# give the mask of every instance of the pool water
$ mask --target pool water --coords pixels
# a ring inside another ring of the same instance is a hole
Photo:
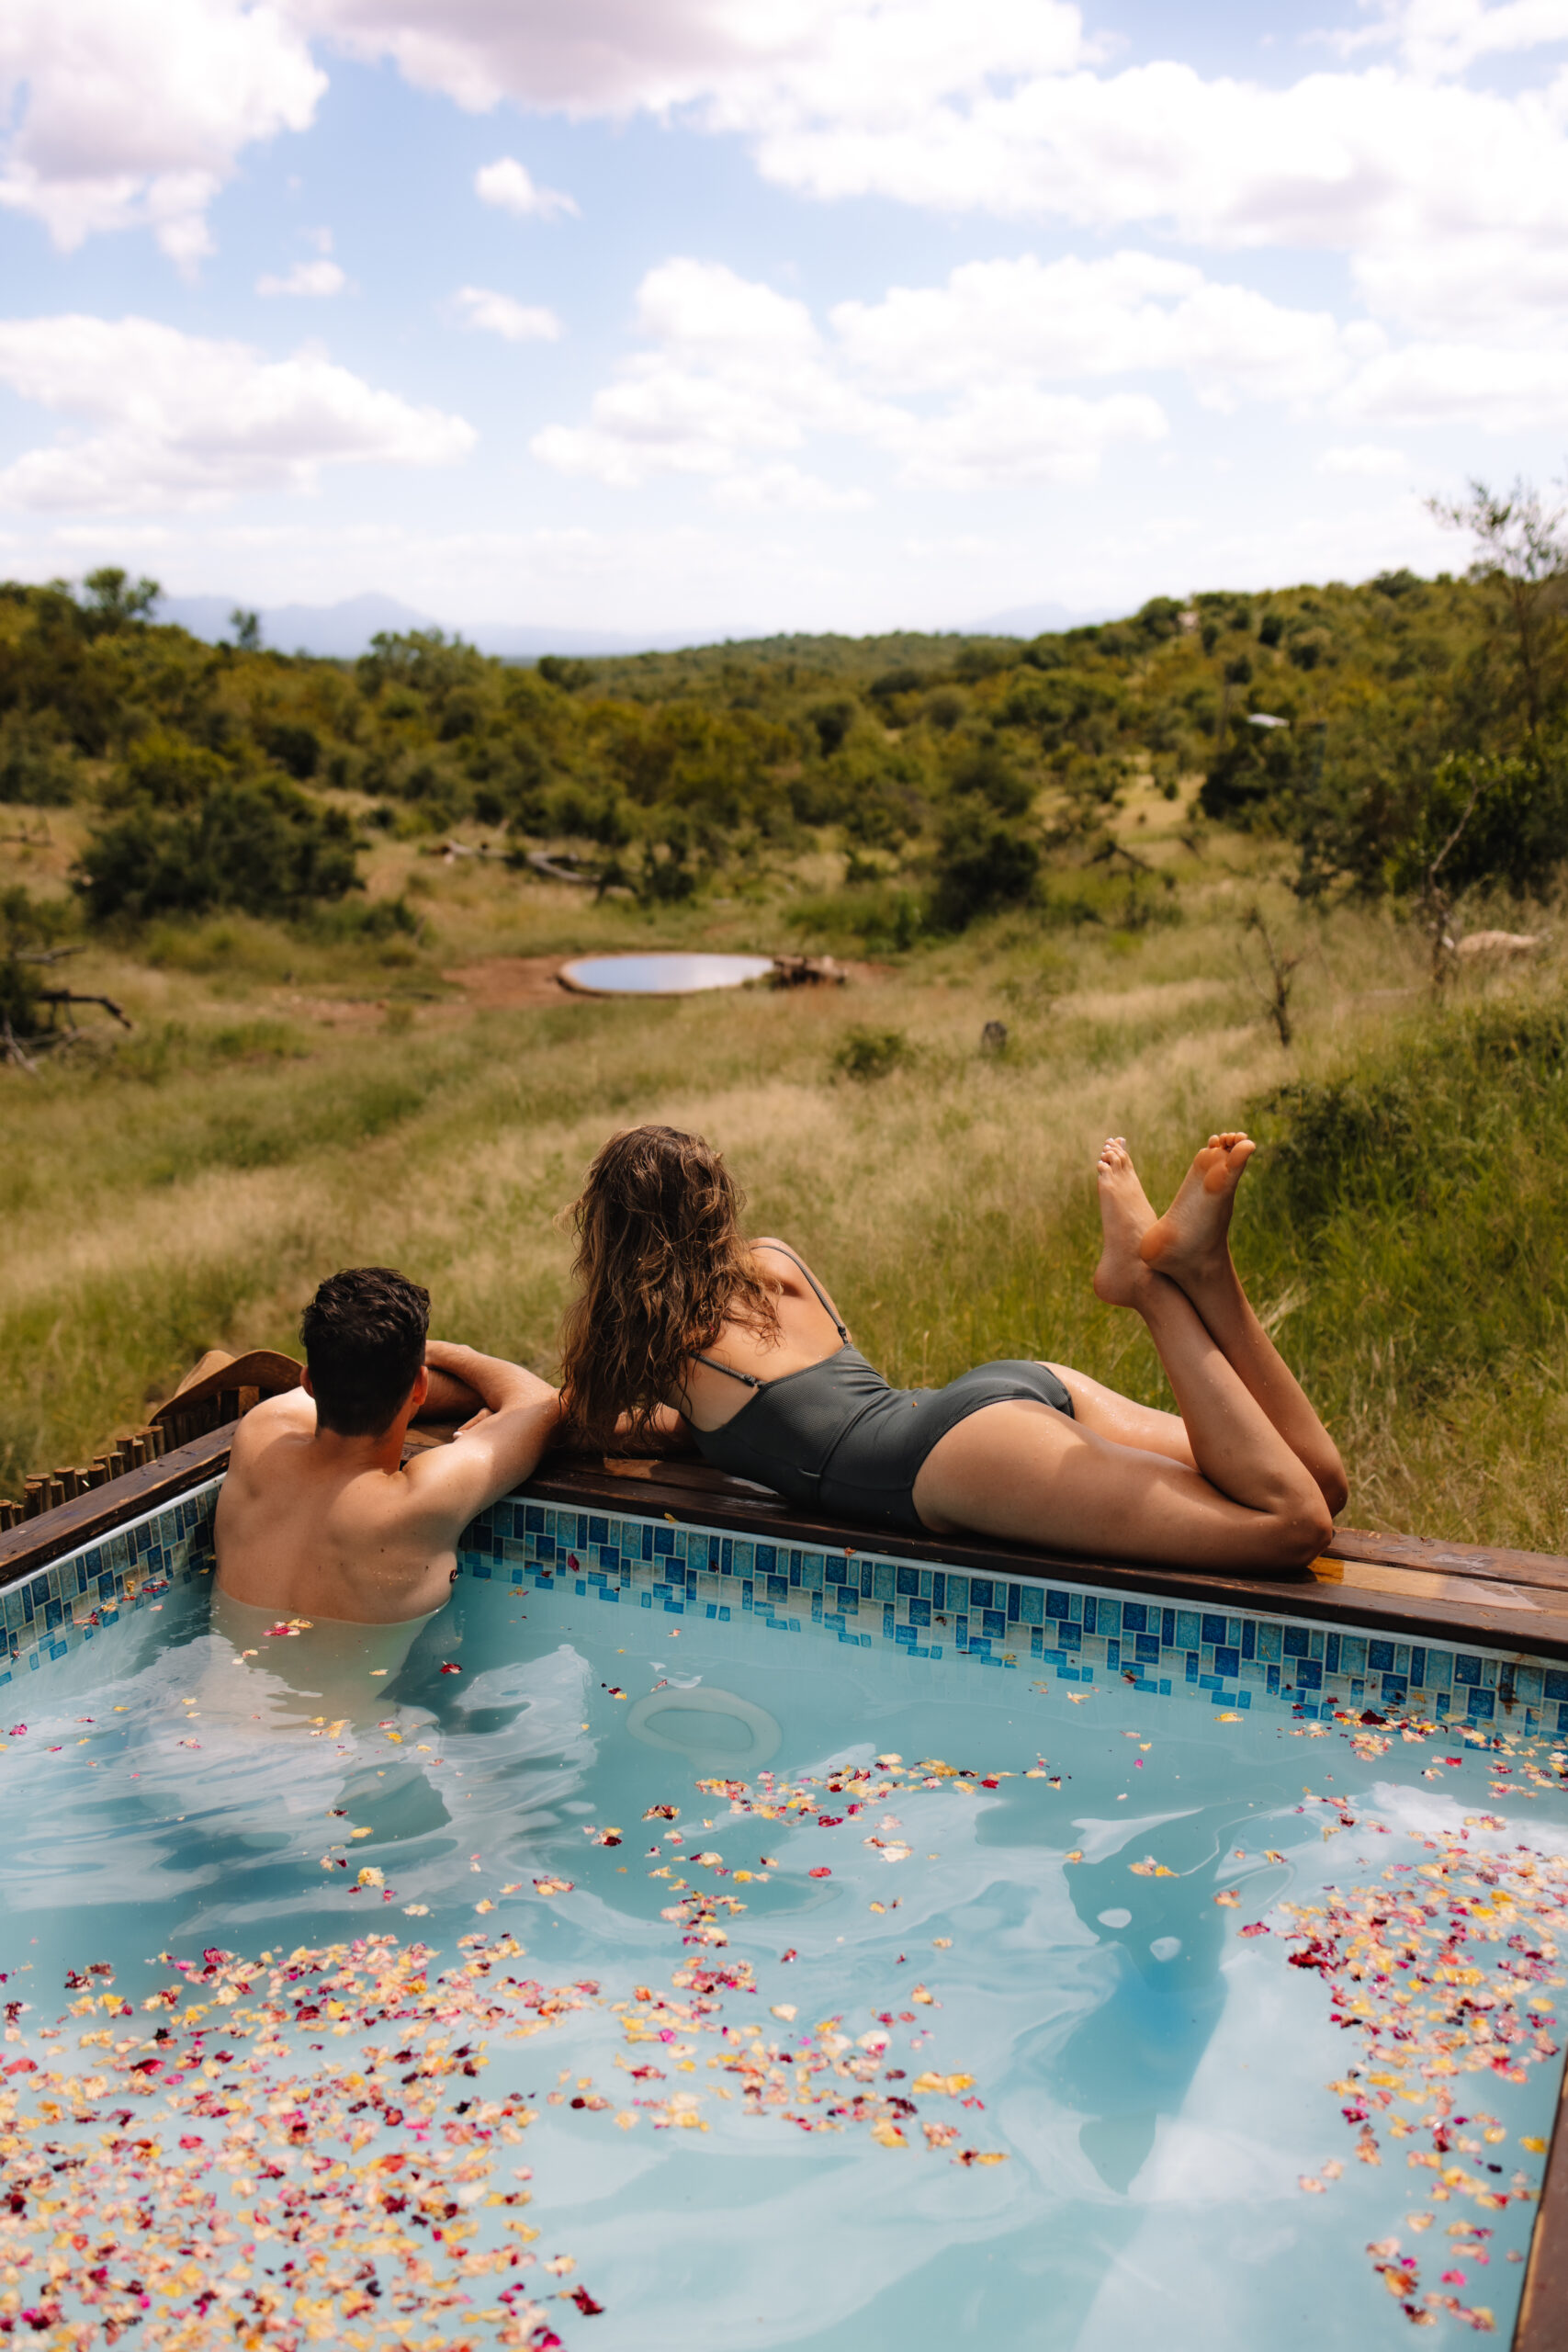
[[[218,1629],[200,1576],[6,1690],[0,1962],[9,2018],[0,2064],[0,2329],[41,2344],[209,2345],[591,2345],[603,2352],[1017,2345],[1052,2352],[1393,2346],[1418,2322],[1457,2337],[1513,2325],[1562,2064],[1554,2021],[1568,1910],[1568,1815],[1559,1744],[1520,1732],[1245,1713],[1188,1691],[1048,1680],[715,1615],[611,1606],[569,1575],[469,1577],[412,1642],[304,1624]]]

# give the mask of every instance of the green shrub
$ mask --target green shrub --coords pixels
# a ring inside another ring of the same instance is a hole
[[[1457,1379],[1499,1368],[1561,1383],[1568,1280],[1561,1242],[1568,1194],[1568,997],[1536,1004],[1502,1003],[1448,1013],[1347,1074],[1281,1089],[1253,1107],[1265,1151],[1245,1218],[1249,1263],[1262,1258],[1264,1291],[1299,1289],[1304,1299],[1288,1326],[1294,1358],[1314,1362],[1329,1400],[1364,1394],[1383,1380],[1411,1400],[1439,1397]]]
[[[905,1032],[898,1030],[877,1030],[858,1024],[850,1028],[833,1056],[833,1067],[838,1072],[861,1083],[882,1079],[914,1057]]]
[[[852,883],[837,891],[800,899],[790,907],[784,919],[792,932],[840,947],[861,944],[869,950],[904,952],[912,947],[926,927],[926,909],[921,894],[886,879],[874,883]]]
[[[273,759],[298,782],[307,781],[316,775],[321,760],[321,741],[315,729],[308,724],[280,721],[258,725],[255,730],[258,740]]]
[[[16,711],[0,719],[0,802],[49,808],[68,805],[74,797],[76,768],[69,749],[52,718],[42,714]]]
[[[308,929],[310,936],[331,941],[364,941],[382,943],[400,938],[418,938],[425,929],[421,918],[403,895],[394,899],[380,899],[367,904],[364,899],[345,899],[316,910],[309,917]]]
[[[73,880],[93,922],[123,916],[140,922],[152,915],[231,906],[254,915],[294,914],[321,900],[340,899],[357,883],[352,823],[344,811],[321,807],[279,778],[215,788],[197,808],[163,812],[143,802],[91,834]]]
[[[105,805],[115,808],[148,801],[162,808],[189,809],[197,806],[209,793],[232,779],[233,770],[215,751],[169,729],[155,726],[141,736],[131,746],[111,779],[105,795]]]
[[[1031,898],[1042,865],[1038,841],[979,800],[968,799],[956,804],[944,820],[939,839],[932,910],[936,921],[946,929],[961,930],[977,915]]]

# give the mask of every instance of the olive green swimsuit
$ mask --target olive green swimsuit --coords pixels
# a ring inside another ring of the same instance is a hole
[[[710,1431],[690,1425],[698,1452],[711,1466],[778,1490],[793,1505],[824,1513],[886,1521],[913,1530],[922,1525],[913,1501],[913,1487],[924,1461],[946,1432],[976,1410],[999,1401],[1037,1401],[1073,1416],[1072,1397],[1057,1375],[1043,1364],[1017,1359],[994,1363],[969,1371],[940,1389],[895,1390],[853,1346],[814,1278],[794,1253],[786,1251],[840,1330],[840,1348],[820,1363],[764,1381],[704,1355],[696,1361],[748,1386],[754,1394],[727,1423]]]

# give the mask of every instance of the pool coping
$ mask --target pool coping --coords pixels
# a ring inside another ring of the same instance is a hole
[[[765,1490],[679,1459],[623,1461],[566,1456],[552,1460],[513,1495],[542,1505],[745,1532],[776,1544],[852,1554],[886,1544],[904,1558],[1014,1578],[1066,1578],[1196,1602],[1286,1611],[1294,1617],[1412,1634],[1426,1629],[1523,1657],[1568,1657],[1568,1557],[1343,1530],[1310,1568],[1288,1576],[1210,1576],[1182,1569],[1090,1560],[998,1544],[951,1541],[823,1520],[793,1510]],[[130,1527],[224,1471],[235,1425],[231,1423],[0,1535],[0,1589],[8,1588],[100,1537]],[[1568,2333],[1568,2073],[1564,2071],[1510,2352],[1559,2352]]]

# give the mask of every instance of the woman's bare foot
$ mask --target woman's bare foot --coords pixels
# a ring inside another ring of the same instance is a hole
[[[1154,1222],[1154,1214],[1122,1138],[1107,1139],[1096,1166],[1104,1239],[1102,1252],[1092,1281],[1096,1295],[1104,1303],[1134,1306],[1149,1284],[1149,1270],[1140,1254],[1140,1246]]]
[[[1199,1151],[1168,1211],[1147,1227],[1139,1247],[1144,1262],[1179,1282],[1200,1280],[1227,1259],[1228,1233],[1237,1184],[1257,1146],[1239,1130],[1212,1135],[1207,1145]]]

